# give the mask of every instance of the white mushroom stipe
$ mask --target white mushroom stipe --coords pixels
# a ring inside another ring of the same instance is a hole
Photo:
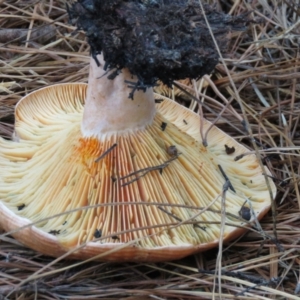
[[[138,90],[134,92],[133,99],[129,98],[130,89],[127,82],[136,82],[137,78],[131,74],[127,69],[123,69],[117,77],[113,80],[107,79],[106,71],[102,68],[105,63],[99,54],[97,57],[101,65],[98,67],[94,59],[91,57],[90,66],[90,70],[86,102],[82,124],[82,132],[84,137],[95,137],[99,140],[104,140],[114,134],[120,134],[139,130],[152,123],[155,113],[154,97],[152,88],[148,88],[146,91]]]

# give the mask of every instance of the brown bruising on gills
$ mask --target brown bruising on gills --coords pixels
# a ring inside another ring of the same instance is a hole
[[[104,198],[100,197],[104,203],[135,201],[148,201],[152,202],[161,201],[167,203],[178,202],[185,205],[185,201],[180,200],[181,197],[189,198],[192,202],[197,203],[197,197],[194,193],[196,187],[194,183],[190,188],[187,183],[181,183],[185,180],[181,172],[188,174],[193,174],[193,178],[201,181],[202,177],[196,167],[186,158],[179,157],[177,162],[163,170],[163,180],[157,170],[151,171],[144,176],[124,187],[122,177],[138,170],[156,166],[166,161],[170,158],[167,152],[167,147],[176,140],[181,150],[192,147],[194,152],[202,148],[194,139],[188,138],[184,141],[185,133],[181,132],[176,133],[176,127],[170,123],[171,134],[162,133],[159,124],[161,123],[162,117],[158,114],[155,119],[154,123],[146,129],[131,135],[126,135],[117,137],[112,141],[101,142],[94,139],[80,139],[79,144],[76,150],[80,160],[86,167],[88,172],[93,180],[95,180],[95,187],[99,184],[105,185],[106,192],[103,194]],[[124,230],[146,227],[150,224],[157,224],[174,223],[174,219],[158,210],[155,206],[146,207],[141,205],[121,206],[115,206],[103,208],[111,222],[111,229],[98,223],[97,228],[103,228],[103,232],[118,232]],[[184,187],[182,191],[176,196],[177,200],[174,200],[173,186],[174,182],[173,176],[177,176],[176,185]],[[120,224],[121,216],[129,210],[131,217],[131,224],[127,223]],[[115,141],[118,145],[97,163],[95,161],[96,158],[104,153],[112,146]],[[184,209],[176,209],[183,220],[189,218],[189,213],[185,214]],[[166,226],[162,226],[161,228],[157,229],[146,230],[145,235],[160,231]],[[97,174],[102,172],[104,170],[105,176],[100,183],[97,178]],[[125,237],[129,234],[120,234],[120,240],[124,242],[129,240]],[[111,177],[116,177],[116,182],[111,181]],[[133,233],[137,238],[141,234]],[[156,220],[150,223],[152,217]],[[163,193],[155,192],[160,189]],[[132,176],[134,178],[139,176],[139,174]],[[209,193],[215,194],[212,189]]]
[[[96,139],[88,138],[90,139],[80,138],[74,154],[78,156],[78,161],[84,165],[88,174],[94,182],[93,186],[97,188],[99,184],[104,185],[106,190],[102,198],[103,203],[123,202],[132,201],[144,201],[147,199],[151,202],[156,200],[159,201],[160,195],[150,186],[161,187],[164,192],[167,202],[171,202],[173,195],[169,192],[167,185],[160,181],[160,175],[156,172],[150,172],[144,177],[126,186],[122,186],[122,177],[140,169],[158,165],[169,159],[166,146],[174,141],[172,139],[168,140],[159,134],[161,131],[159,127],[161,116],[157,116],[156,122],[147,129],[136,134],[121,136],[115,139],[117,146],[97,163],[95,159],[104,153],[113,145],[114,141],[101,142]],[[172,218],[158,210],[155,206],[146,207],[141,205],[119,206],[112,205],[111,209],[107,207],[102,209],[112,221],[112,226],[110,232],[126,230],[130,227],[133,228],[146,227],[150,224],[158,224],[173,223]],[[120,224],[119,219],[125,212],[131,214],[131,225],[127,223]],[[128,240],[127,235],[134,237],[129,234],[120,234],[120,240],[124,242]],[[98,174],[103,172],[105,168],[105,177],[100,181]],[[155,216],[156,221],[151,223],[149,218],[151,215]],[[158,230],[159,232],[164,226],[159,229],[149,229],[152,234]],[[97,227],[102,229],[103,224],[98,224]],[[173,175],[167,170],[168,177]],[[163,143],[156,143],[159,138]],[[149,150],[149,142],[152,147],[154,148]],[[116,181],[111,180],[111,177],[115,177]],[[107,226],[102,232],[108,231]],[[135,233],[134,236],[141,236]],[[156,157],[160,157],[159,161]],[[171,179],[167,180],[171,183]]]

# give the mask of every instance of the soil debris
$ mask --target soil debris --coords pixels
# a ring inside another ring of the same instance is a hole
[[[139,78],[135,89],[143,89],[154,86],[158,80],[170,87],[174,80],[187,78],[198,79],[204,75],[212,72],[218,62],[218,54],[215,45],[198,1],[194,0],[187,1],[181,0],[126,1],[118,0],[111,1],[87,0],[79,0],[68,8],[70,21],[80,29],[84,30],[90,44],[92,56],[103,53],[106,64],[103,69],[119,69],[128,68],[130,72]],[[250,21],[247,15],[231,16],[218,11],[211,6],[203,4],[207,20],[222,53],[226,52],[230,35],[233,30],[244,30]]]

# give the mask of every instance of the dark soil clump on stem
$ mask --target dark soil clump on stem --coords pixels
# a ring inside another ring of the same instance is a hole
[[[169,86],[176,80],[187,78],[198,79],[205,74],[211,73],[218,62],[219,56],[207,24],[208,22],[219,47],[222,53],[226,52],[231,30],[244,30],[249,22],[246,15],[234,17],[218,12],[215,8],[203,4],[207,22],[198,0],[134,0],[130,1],[118,0],[79,0],[68,8],[70,19],[73,24],[77,24],[78,28],[84,30],[88,38],[93,58],[98,54],[103,53],[106,64],[103,69],[112,70],[108,74],[112,80],[122,68],[128,68],[132,74],[137,76],[138,81],[133,88],[142,89],[155,85],[158,79]]]

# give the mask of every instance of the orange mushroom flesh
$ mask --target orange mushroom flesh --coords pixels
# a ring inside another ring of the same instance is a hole
[[[124,70],[113,82],[104,77],[98,79],[103,71],[92,60],[89,87],[85,84],[62,84],[41,89],[24,97],[16,107],[15,141],[0,140],[0,225],[24,244],[47,255],[58,256],[70,252],[69,258],[84,259],[92,257],[104,261],[160,261],[178,259],[193,253],[209,249],[217,245],[220,239],[229,240],[239,235],[246,230],[248,222],[240,217],[239,213],[246,200],[246,207],[251,208],[251,220],[260,219],[268,211],[271,201],[264,175],[268,170],[262,170],[255,156],[248,155],[235,162],[234,157],[248,150],[214,126],[208,136],[208,147],[203,147],[199,132],[200,121],[198,115],[170,100],[155,104],[152,91],[136,92],[133,100],[128,98],[129,89],[123,82],[128,73]],[[222,194],[225,180],[218,166],[224,170],[235,191],[229,189],[225,194],[225,206],[222,210]],[[220,223],[225,208],[225,234],[220,238]],[[234,154],[226,154],[225,145],[235,148]],[[203,120],[204,131],[211,125],[208,121]],[[276,192],[274,184],[270,182],[273,197]]]

